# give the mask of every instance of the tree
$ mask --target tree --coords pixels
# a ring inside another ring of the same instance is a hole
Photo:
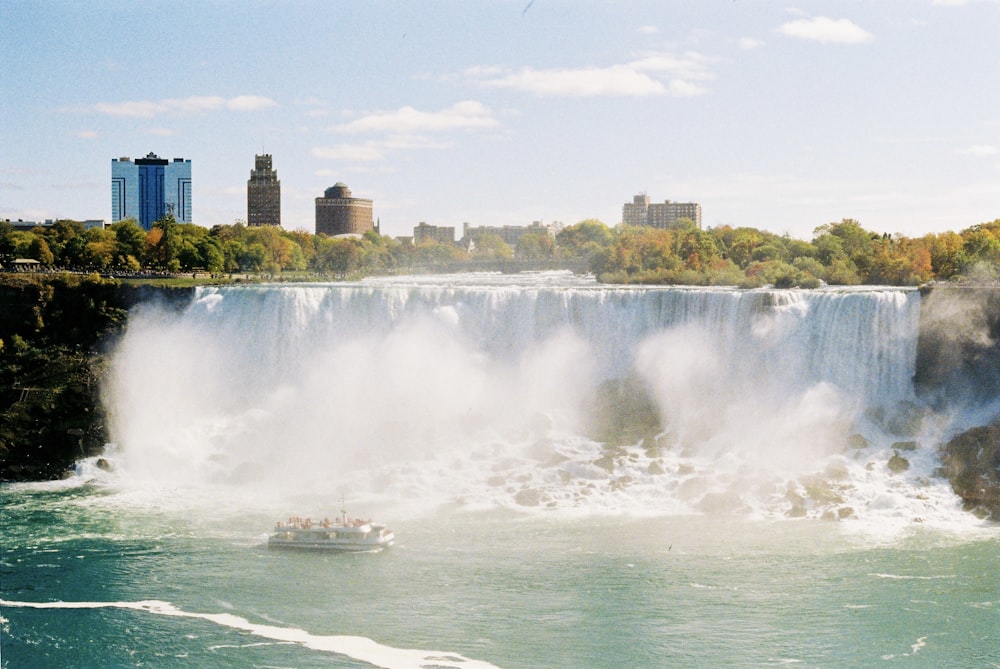
[[[269,255],[267,250],[264,245],[258,242],[255,242],[243,247],[242,251],[236,259],[239,269],[245,272],[258,272],[265,268],[269,261]]]
[[[43,237],[36,235],[32,235],[33,239],[30,241],[26,255],[29,258],[37,260],[44,266],[50,266],[54,263],[55,259],[54,255],[49,248],[47,241]]]
[[[96,227],[86,231],[85,236],[86,241],[83,259],[85,267],[101,270],[105,270],[111,266],[114,260],[117,245],[115,233],[102,227]]]
[[[553,253],[554,245],[552,237],[547,232],[529,232],[520,237],[515,248],[515,256],[527,260],[537,260],[550,258]]]
[[[224,254],[218,239],[210,236],[206,236],[197,242],[197,249],[201,262],[200,266],[213,274],[220,273],[225,270],[225,261]]]
[[[473,239],[473,246],[470,250],[470,254],[476,258],[510,260],[513,256],[513,251],[509,245],[498,235],[490,233],[477,234]]]
[[[963,247],[964,243],[962,236],[955,232],[946,232],[941,234],[928,234],[923,237],[924,246],[929,250],[933,275],[940,279],[948,279],[957,274],[960,270],[964,261]]]
[[[349,274],[355,272],[360,262],[360,251],[357,244],[354,240],[322,237],[319,240],[315,261],[318,271],[331,273],[340,278],[344,278]]]
[[[300,230],[285,232],[284,236],[299,246],[303,265],[303,269],[311,264],[314,255],[316,251],[315,240],[315,236],[307,232]]]
[[[730,239],[727,250],[728,257],[738,266],[745,269],[753,258],[754,250],[763,243],[763,235],[757,229],[741,227],[733,230]]]
[[[127,266],[131,263],[127,260],[130,256],[136,262],[142,260],[145,244],[145,232],[134,219],[129,218],[113,223],[109,228],[114,234],[116,246],[114,256],[116,265]]]
[[[557,255],[561,257],[578,258],[584,258],[598,249],[611,247],[614,237],[613,231],[600,221],[596,219],[586,219],[576,224],[563,228],[556,236]]]
[[[154,223],[146,238],[147,257],[153,266],[173,272],[180,271],[179,255],[183,247],[183,237],[179,225],[172,215],[168,214]]]

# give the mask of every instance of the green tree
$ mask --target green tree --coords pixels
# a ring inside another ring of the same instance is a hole
[[[240,270],[240,259],[246,252],[246,245],[241,241],[237,239],[229,239],[222,242],[223,260],[223,270],[231,274]]]
[[[515,248],[515,256],[527,260],[537,260],[546,259],[552,257],[554,246],[553,238],[548,234],[544,232],[532,232],[524,234],[520,237]]]
[[[614,234],[610,228],[597,219],[586,219],[576,224],[563,228],[556,236],[556,248],[558,257],[571,258],[584,258],[598,250],[609,248],[614,240]]]
[[[101,270],[105,270],[113,264],[116,248],[116,237],[113,231],[99,227],[88,229],[84,236],[86,241],[83,259],[85,267]]]
[[[333,274],[339,278],[343,278],[356,271],[360,263],[360,255],[359,245],[354,240],[320,237],[315,260],[318,271]]]
[[[184,244],[181,228],[172,215],[168,214],[154,223],[152,228],[146,235],[146,256],[152,266],[157,268],[175,272],[180,270],[179,256]]]
[[[26,257],[37,260],[44,266],[52,266],[55,260],[54,255],[49,248],[47,241],[42,237],[38,235],[31,235],[32,238],[28,246]]]
[[[757,229],[741,227],[733,230],[729,240],[727,251],[728,257],[739,267],[745,269],[754,257],[754,251],[763,243],[764,239],[763,235]]]
[[[470,254],[475,258],[507,260],[513,258],[513,250],[500,236],[490,233],[477,234],[473,239],[473,245],[470,249]]]
[[[200,266],[213,274],[222,273],[225,269],[225,258],[222,248],[218,239],[210,236],[206,236],[197,242],[197,248],[201,261]]]
[[[114,254],[115,258],[114,263],[124,267],[130,265],[129,257],[138,262],[142,261],[145,244],[145,232],[134,219],[129,218],[113,223],[109,228],[114,234],[116,247]]]
[[[267,248],[259,242],[253,242],[253,243],[243,246],[242,251],[236,259],[240,271],[247,272],[259,272],[265,268],[269,262],[270,258]]]

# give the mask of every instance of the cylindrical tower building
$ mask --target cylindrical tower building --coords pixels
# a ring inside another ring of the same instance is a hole
[[[341,181],[324,191],[324,196],[316,198],[315,233],[330,236],[349,234],[362,234],[375,229],[373,217],[373,200],[352,197],[350,189]]]

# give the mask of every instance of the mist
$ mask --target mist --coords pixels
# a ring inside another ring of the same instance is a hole
[[[135,312],[113,358],[105,395],[114,442],[112,484],[157,504],[204,497],[260,507],[328,504],[341,497],[392,507],[396,513],[426,513],[441,508],[584,514],[741,513],[847,517],[912,514],[919,505],[921,517],[952,514],[955,499],[944,485],[927,494],[933,458],[922,451],[911,454],[912,471],[894,475],[885,465],[900,434],[889,418],[918,403],[912,387],[920,297],[915,291],[762,291],[600,288],[544,278],[523,284],[472,279],[467,284],[437,281],[206,289],[180,314],[151,307]],[[864,447],[848,447],[860,431]]]

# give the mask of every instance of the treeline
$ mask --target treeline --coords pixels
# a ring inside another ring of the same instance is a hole
[[[10,223],[0,223],[0,258],[30,258],[47,267],[104,272],[136,272],[140,271],[280,274],[284,272],[308,272],[341,278],[353,276],[450,267],[508,260],[557,262],[586,267],[603,282],[624,283],[798,287],[865,284],[916,285],[933,280],[995,281],[1000,275],[1000,219],[973,226],[961,232],[931,233],[917,239],[868,231],[852,218],[817,227],[810,242],[747,227],[723,226],[702,231],[688,220],[668,229],[626,226],[610,227],[594,218],[566,227],[551,236],[543,232],[526,232],[513,247],[492,233],[475,237],[469,247],[428,240],[417,245],[371,232],[359,238],[335,238],[272,227],[247,227],[241,224],[215,226],[210,229],[191,224],[180,224],[168,215],[146,232],[133,220],[120,221],[107,228],[84,229],[81,223],[66,221],[28,231],[15,231]]]
[[[809,288],[824,285],[917,285],[935,280],[995,281],[1000,275],[1000,220],[973,226],[959,233],[948,232],[915,238],[867,231],[856,220],[846,219],[816,228],[811,242],[749,228],[724,226],[703,231],[688,222],[671,229],[620,226],[612,231],[594,221],[582,223],[559,234],[580,234],[591,270],[604,282],[700,285],[734,285],[748,288],[764,286]]]

